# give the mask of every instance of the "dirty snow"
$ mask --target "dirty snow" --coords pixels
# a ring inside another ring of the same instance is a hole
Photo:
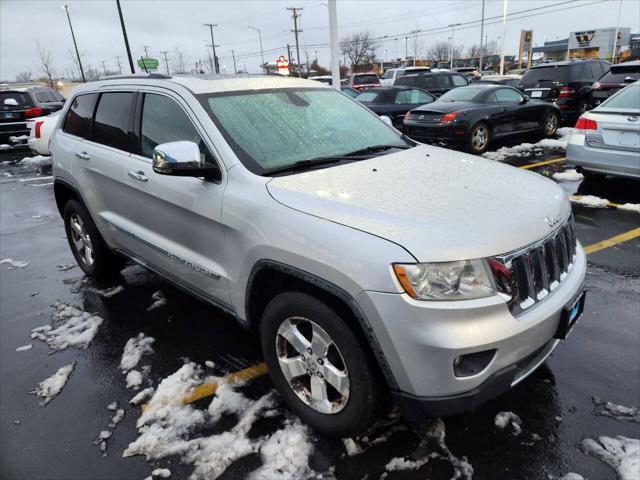
[[[579,173],[574,169],[569,169],[571,170],[566,170],[562,172],[558,172],[553,174],[553,179],[560,181],[579,181],[584,178],[583,174]]]
[[[115,412],[117,413],[112,417],[111,422],[108,426],[111,428],[114,428],[121,422],[125,415],[125,410],[123,409],[119,409]]]
[[[583,196],[572,196],[571,201],[578,204],[590,207],[603,208],[607,207],[610,203],[608,199],[606,199],[591,195],[585,195]]]
[[[116,411],[118,406],[118,402],[116,401],[113,402],[107,405],[107,410],[112,411]]]
[[[559,479],[560,480],[585,480],[583,476],[579,474],[573,472],[569,472]]]
[[[621,204],[616,207],[620,210],[632,211],[640,213],[640,204],[636,204],[626,203],[625,204]]]
[[[123,373],[136,367],[141,359],[143,354],[149,354],[153,353],[152,345],[155,340],[153,337],[146,337],[141,331],[137,337],[130,338],[127,342],[124,348],[124,351],[121,358],[120,367],[123,371]]]
[[[45,217],[45,216],[41,214],[37,214],[30,217],[33,219],[41,219]]]
[[[20,136],[11,136],[9,137],[9,141],[13,143],[17,143],[29,139],[29,136],[27,135],[22,135]]]
[[[129,402],[131,404],[136,405],[140,403],[153,395],[154,389],[150,387],[145,389],[141,391],[132,398]]]
[[[215,363],[213,361],[209,360],[208,360],[206,361],[205,362],[205,366],[209,368],[213,368],[215,367]]]
[[[166,469],[159,468],[152,471],[152,477],[155,478],[169,478],[171,475],[171,471],[168,469]]]
[[[63,271],[67,271],[71,269],[75,268],[76,265],[75,264],[67,263],[62,263],[57,265],[58,270]]]
[[[51,156],[46,156],[38,155],[33,157],[26,157],[21,160],[18,164],[27,165],[31,165],[39,168],[47,165],[51,165]]]
[[[400,457],[396,457],[389,461],[385,467],[386,471],[405,470],[415,470],[420,468],[426,464],[430,459],[439,457],[436,453],[433,453],[417,461],[406,460],[406,459]]]
[[[47,343],[52,350],[63,350],[70,346],[87,348],[95,336],[99,328],[103,321],[101,317],[89,313],[67,304],[60,302],[56,302],[52,305],[53,311],[51,324],[38,327],[33,329],[31,334],[31,338],[41,340]]]
[[[14,260],[10,258],[7,258],[0,260],[0,265],[3,264],[8,264],[9,266],[8,270],[11,270],[17,268],[24,268],[28,266],[31,262],[30,261],[26,261]]]
[[[166,306],[166,299],[162,290],[158,290],[151,295],[151,299],[155,301],[148,307],[147,307],[146,311],[151,311],[164,306],[165,304]]]
[[[587,437],[580,442],[579,446],[583,453],[593,456],[605,463],[614,470],[620,480],[637,480],[640,469],[640,440],[629,438],[622,436],[611,437],[601,436],[596,439]]]
[[[521,427],[522,422],[519,416],[512,412],[501,412],[496,415],[494,422],[495,426],[503,430],[509,427],[512,431],[513,435],[516,436],[520,434],[522,430]]]
[[[593,413],[596,415],[607,416],[618,421],[629,421],[640,422],[640,408],[633,406],[624,406],[615,404],[610,402],[605,402],[598,397],[593,395],[592,400],[594,407]]]
[[[58,369],[58,371],[51,376],[39,383],[37,387],[30,392],[38,396],[44,398],[40,403],[40,407],[47,404],[60,393],[66,384],[75,367],[76,363],[72,363]]]
[[[142,383],[143,377],[141,372],[136,370],[132,370],[127,373],[126,378],[126,388],[131,388],[135,390],[139,389],[139,388]]]
[[[101,289],[94,287],[87,287],[87,290],[94,293],[106,298],[110,298],[124,291],[124,285],[118,285],[110,288]]]
[[[534,155],[538,152],[542,152],[544,148],[566,150],[570,134],[573,132],[568,128],[560,128],[557,132],[559,139],[543,139],[535,143],[524,143],[510,147],[502,147],[495,151],[491,152],[486,152],[481,156],[496,161],[503,161],[508,158],[519,157],[525,157]]]
[[[16,348],[16,352],[20,352],[28,350],[32,348],[33,344],[31,343],[24,345]]]

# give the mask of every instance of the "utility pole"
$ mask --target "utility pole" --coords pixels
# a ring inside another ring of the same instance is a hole
[[[81,61],[73,29],[70,18],[69,11],[70,6],[65,4],[62,8],[66,11],[66,13],[71,32],[74,45],[78,62],[78,64],[82,79],[83,83],[86,83],[86,81]]]
[[[143,50],[144,48],[145,54],[145,58],[148,58],[148,49],[151,48],[147,45],[142,45]]]
[[[293,11],[292,16],[294,23],[294,30],[291,31],[295,33],[296,49],[296,57],[297,55],[296,61],[298,65],[297,71],[298,73],[298,77],[301,77],[300,68],[299,70],[300,61],[299,42],[298,38],[298,34],[303,31],[298,29],[298,18],[302,15],[298,12],[303,10],[303,8],[287,7],[287,10]]]
[[[616,63],[615,60],[615,56],[617,47],[619,31],[620,20],[621,16],[622,4],[622,0],[619,0],[618,14],[614,40],[612,53],[611,56],[611,62],[612,64]]]
[[[122,74],[122,70],[120,58],[122,58],[119,56],[115,56],[117,57],[114,57],[118,66],[119,72],[121,74]]]
[[[500,75],[504,75],[504,45],[506,42],[507,20],[508,4],[508,0],[504,0],[503,7],[503,19],[502,21],[503,25],[503,29],[502,40],[500,44],[500,57],[501,55],[500,64]]]
[[[482,10],[481,19],[480,42],[480,48],[479,59],[478,72],[481,73],[482,69],[483,52],[483,47],[484,25],[485,4],[485,0],[482,0]]]
[[[331,57],[330,66],[332,77],[332,88],[340,90],[341,87],[340,80],[339,51],[338,42],[337,11],[336,0],[328,0],[328,7],[330,30]]]
[[[101,63],[103,68],[103,72],[105,76],[107,75],[106,66],[106,62],[104,61],[99,62]]]
[[[231,50],[232,54],[234,67],[234,74],[237,74],[237,69],[236,64],[235,53],[233,49]]]
[[[413,64],[414,68],[416,66],[417,46],[417,33],[421,32],[421,29],[417,29],[419,30],[414,30],[409,33],[412,33],[414,36],[414,49]]]
[[[212,48],[213,50],[213,61],[212,70],[215,74],[219,74],[219,66],[215,48],[216,47],[214,39],[213,28],[219,26],[216,24],[215,24],[208,23],[203,25],[209,27],[210,31]]]
[[[264,56],[263,52],[263,48],[261,36],[261,30],[258,28],[251,26],[247,27],[257,32],[259,36],[260,49],[261,55],[262,64],[261,67],[265,64]]]
[[[162,51],[159,53],[163,54],[165,62],[165,66],[167,74],[168,75],[170,74],[169,71],[168,61],[167,54],[170,52],[166,51]]]
[[[450,26],[452,30],[451,37],[450,60],[450,70],[453,70],[454,50],[454,31],[455,27],[460,25],[460,23],[455,23],[457,24],[452,24],[448,25],[449,28]]]
[[[289,66],[289,74],[291,74],[292,67],[291,56],[291,51],[290,46],[291,45],[287,44],[287,50]]]
[[[120,0],[116,0],[117,5],[119,14],[120,21],[127,53],[131,71],[132,74],[135,74],[135,70],[130,48],[127,35],[124,21],[121,7]]]

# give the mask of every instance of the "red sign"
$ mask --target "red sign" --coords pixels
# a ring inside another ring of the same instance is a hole
[[[289,75],[289,63],[285,56],[284,55],[280,55],[276,62],[277,72],[282,75]]]

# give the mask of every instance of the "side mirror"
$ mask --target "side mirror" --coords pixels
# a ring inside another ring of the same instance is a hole
[[[530,99],[530,97],[526,95],[523,95],[523,99],[520,103],[522,104],[526,104]]]
[[[391,118],[385,115],[381,115],[383,116],[380,116],[381,120],[388,125],[388,126],[393,127],[393,124]]]
[[[17,106],[19,105],[17,101],[13,98],[8,98],[4,100],[3,104],[6,106]]]
[[[633,83],[639,79],[629,76],[628,76],[624,78],[624,83]]]
[[[214,165],[208,166],[202,166],[201,156],[199,148],[194,142],[188,141],[178,141],[161,144],[156,146],[153,153],[153,171],[159,174],[178,176],[201,177],[218,180],[221,180],[221,173],[218,167]]]

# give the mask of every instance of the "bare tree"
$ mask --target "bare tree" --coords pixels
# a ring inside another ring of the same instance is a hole
[[[179,46],[174,47],[174,57],[172,60],[173,68],[176,73],[186,73],[186,62],[184,50]]]
[[[342,54],[348,58],[352,66],[356,67],[360,64],[368,61],[372,61],[375,57],[375,52],[378,46],[378,43],[372,39],[370,32],[365,32],[355,33],[347,37],[343,38],[340,45]]]
[[[482,51],[482,55],[492,54],[497,52],[497,43],[494,39],[481,47],[480,45],[476,44],[471,45],[467,50],[467,57],[479,57]]]
[[[415,59],[419,59],[422,57],[424,49],[424,42],[422,38],[420,38],[416,35],[414,35],[411,42],[412,44],[412,48],[414,56]]]
[[[32,79],[32,72],[30,71],[24,71],[18,73],[15,78],[16,82],[22,83],[26,83],[31,81]]]
[[[438,42],[428,49],[427,54],[428,59],[434,61],[441,61],[449,59],[450,53],[450,42],[442,41]]]
[[[37,53],[40,63],[40,67],[42,72],[46,77],[48,83],[53,89],[54,85],[54,81],[55,73],[52,60],[51,51],[41,46],[38,40],[36,40],[37,49]]]

